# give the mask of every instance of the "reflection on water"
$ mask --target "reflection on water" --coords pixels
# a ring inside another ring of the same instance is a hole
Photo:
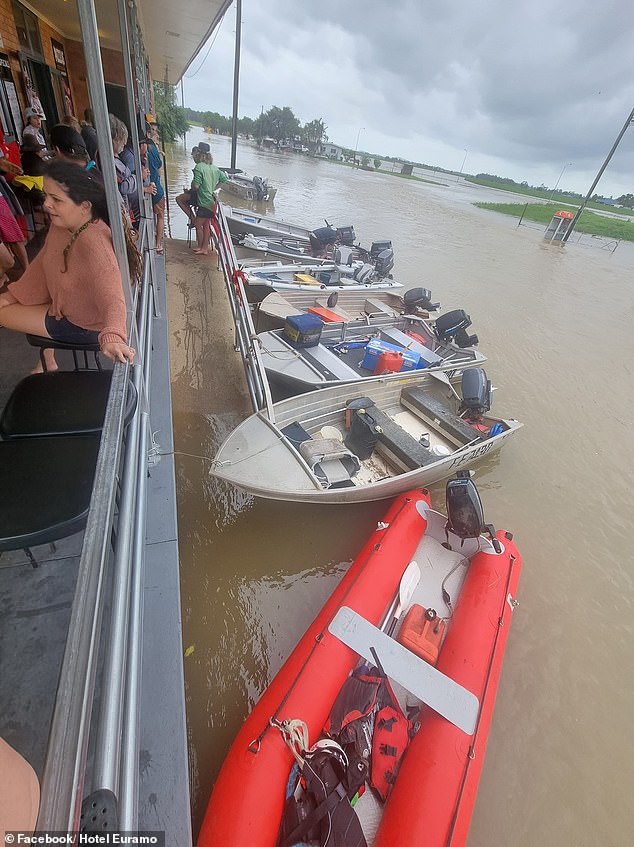
[[[489,520],[513,531],[524,558],[524,571],[469,845],[624,845],[631,841],[626,813],[634,772],[631,755],[633,587],[630,529],[633,501],[630,477],[634,456],[630,433],[633,416],[631,275],[634,247],[623,243],[614,254],[570,245],[564,251],[542,243],[539,232],[475,208],[471,202],[491,195],[461,182],[418,183],[286,154],[265,153],[246,143],[238,150],[238,165],[252,175],[265,176],[279,189],[274,203],[259,210],[313,227],[326,219],[338,225],[353,224],[362,242],[391,237],[396,257],[395,274],[409,286],[424,285],[447,308],[465,308],[471,316],[495,387],[493,410],[523,420],[526,426],[502,453],[478,466],[476,476]],[[211,477],[208,464],[183,455],[177,459],[185,646],[196,645],[186,663],[195,827],[199,826],[211,786],[226,751],[246,713],[286,657],[387,505],[379,503],[353,507],[321,507],[256,500]],[[173,321],[176,351],[173,357],[176,435],[179,451],[209,458],[240,417],[239,411],[215,413],[212,400],[202,402],[213,367],[203,339],[216,314],[213,299],[193,299],[183,286],[183,322]],[[170,181],[178,189],[189,181],[192,164],[186,151],[204,135],[198,130],[169,159]],[[228,164],[231,150],[227,139],[208,137],[217,164]],[[171,204],[172,234],[185,238],[185,217]],[[433,488],[435,502],[442,507],[444,485]],[[179,398],[194,398],[185,413],[179,410]]]

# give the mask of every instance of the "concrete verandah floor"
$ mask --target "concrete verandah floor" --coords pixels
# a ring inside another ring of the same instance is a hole
[[[167,292],[175,450],[199,454],[200,447],[225,436],[241,420],[252,412],[241,356],[234,348],[234,323],[222,272],[218,269],[216,257],[195,255],[184,240],[166,240]],[[205,451],[203,455],[212,459],[215,451]]]

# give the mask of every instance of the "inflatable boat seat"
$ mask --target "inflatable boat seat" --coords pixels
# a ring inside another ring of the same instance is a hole
[[[432,421],[452,440],[461,445],[473,441],[478,438],[482,438],[482,434],[458,416],[447,409],[443,403],[431,396],[420,387],[407,387],[402,389],[400,399],[401,405],[427,420]]]

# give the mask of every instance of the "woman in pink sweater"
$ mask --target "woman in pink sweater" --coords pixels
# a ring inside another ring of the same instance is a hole
[[[72,163],[56,160],[48,166],[44,179],[45,209],[49,213],[51,225],[43,248],[21,277],[0,294],[0,326],[61,341],[92,344],[98,342],[103,353],[113,361],[133,361],[135,351],[127,345],[126,309],[120,272],[113,248],[104,188],[100,178]],[[128,246],[128,257],[133,278],[138,277],[139,255],[130,238]],[[56,368],[53,349],[45,352],[48,369]]]

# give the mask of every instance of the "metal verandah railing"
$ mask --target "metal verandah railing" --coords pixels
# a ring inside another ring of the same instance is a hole
[[[235,346],[242,356],[249,391],[254,411],[266,411],[270,420],[274,422],[274,415],[270,387],[262,361],[245,289],[246,282],[244,274],[239,267],[222,204],[216,200],[212,224],[218,246],[219,257],[235,325]]]
[[[143,571],[145,512],[145,479],[147,470],[149,429],[146,386],[150,373],[152,330],[152,289],[151,266],[146,264],[137,304],[138,358],[131,375],[129,365],[115,364],[105,419],[88,520],[85,531],[65,651],[62,663],[42,781],[38,830],[77,831],[85,788],[85,772],[97,675],[101,681],[101,716],[95,721],[98,751],[92,780],[102,787],[99,769],[114,773],[115,794],[122,798],[130,795],[129,771],[119,765],[123,754],[137,734],[129,724],[128,703],[137,701],[140,679],[133,676],[138,670],[138,662],[130,661],[130,651],[141,647],[138,624],[142,599],[139,590]],[[139,397],[138,408],[124,436],[123,425],[128,380],[131,376]],[[103,618],[110,568],[112,573],[108,621]],[[108,633],[103,666],[99,665],[100,643],[104,631]],[[129,815],[125,829],[135,827]],[[133,776],[135,787],[138,770],[135,766]]]
[[[138,785],[138,720],[147,466],[150,435],[148,390],[152,357],[153,310],[155,306],[154,226],[151,210],[141,221],[139,246],[145,258],[142,283],[133,290],[130,285],[113,161],[105,150],[103,159],[104,175],[114,243],[122,273],[129,318],[129,335],[138,352],[134,367],[117,363],[114,367],[88,519],[85,531],[66,643],[53,712],[41,788],[41,799],[37,827],[38,831],[78,831],[85,790],[89,739],[96,738],[90,788],[110,788],[118,801],[120,830],[136,829]],[[94,0],[77,0],[90,96],[100,134],[109,143],[107,108]],[[131,49],[137,66],[146,71],[147,65],[134,5],[118,0],[123,53],[131,105],[136,101],[142,112],[148,111],[149,80],[137,78],[138,99],[131,87]],[[140,402],[124,436],[124,412],[129,379],[134,384]],[[100,693],[99,710],[94,708],[98,677]],[[133,139],[136,143],[136,125],[131,119]],[[105,632],[108,636],[105,650],[101,643]],[[132,37],[128,30],[128,14],[132,25]]]

